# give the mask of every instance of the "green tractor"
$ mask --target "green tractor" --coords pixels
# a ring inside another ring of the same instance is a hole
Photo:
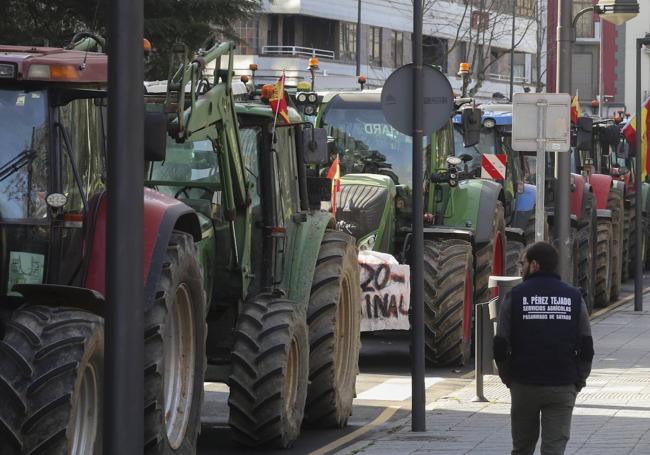
[[[147,96],[145,155],[150,188],[145,188],[145,365],[145,454],[195,454],[200,422],[204,379],[225,382],[230,386],[230,420],[235,440],[249,446],[288,447],[298,438],[303,423],[321,427],[344,427],[351,412],[360,343],[359,273],[354,239],[334,229],[332,214],[312,208],[329,195],[329,180],[306,178],[305,163],[322,163],[327,157],[324,133],[301,123],[296,111],[288,111],[292,122],[273,128],[274,116],[268,104],[234,105],[231,89],[233,45],[226,43],[198,53],[190,63],[183,48],[174,49],[180,63],[171,73],[166,97]],[[105,155],[106,55],[89,52],[2,46],[0,92],[3,149],[0,161],[0,257],[4,263],[0,270],[0,397],[0,454],[84,455],[102,452],[104,252],[106,234]],[[213,82],[203,77],[204,64],[229,56],[227,69],[216,66]]]
[[[426,139],[424,158],[426,166],[425,185],[424,244],[425,352],[428,363],[439,365],[459,365],[469,361],[472,336],[473,307],[475,303],[488,301],[493,295],[488,286],[488,276],[504,274],[506,241],[504,218],[504,193],[500,184],[476,178],[463,163],[468,157],[455,155],[451,118],[447,125]],[[402,263],[408,263],[411,232],[411,138],[399,132],[387,123],[381,109],[380,91],[369,91],[329,94],[323,99],[316,125],[327,130],[331,160],[338,154],[342,178],[336,202],[337,226],[355,237],[360,250],[388,253]],[[385,286],[394,277],[389,274],[376,281]],[[374,314],[363,313],[365,318],[377,316],[376,302]],[[391,316],[389,305],[383,316]]]

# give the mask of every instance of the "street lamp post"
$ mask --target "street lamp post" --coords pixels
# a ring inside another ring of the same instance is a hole
[[[557,33],[558,38],[557,47],[558,62],[557,69],[557,92],[562,93],[571,93],[571,82],[572,44],[575,39],[575,27],[578,19],[584,14],[591,12],[600,15],[602,19],[620,25],[638,14],[639,6],[636,0],[600,0],[598,4],[580,11],[572,19],[572,0],[559,0]],[[560,258],[559,271],[563,279],[567,280],[571,260],[569,244],[569,234],[570,220],[569,215],[570,185],[570,153],[557,153],[556,166],[556,178],[558,182],[557,211],[555,218],[556,234],[560,242],[559,254]]]
[[[358,0],[358,9],[356,31],[356,75],[360,77],[361,71],[360,73],[361,59],[361,23],[361,0]]]
[[[514,83],[514,60],[515,38],[515,30],[516,4],[516,0],[512,0],[513,4],[512,11],[512,23],[511,40],[510,63],[510,78],[509,97],[511,103],[513,99]]]
[[[636,187],[635,200],[636,204],[635,211],[636,218],[635,223],[635,239],[637,248],[643,245],[641,228],[642,224],[642,196],[641,183],[642,171],[641,167],[643,162],[641,157],[643,152],[641,149],[642,117],[641,96],[641,48],[644,46],[650,46],[650,33],[647,33],[644,38],[637,38],[636,55],[636,138],[635,154],[636,158],[635,177]],[[642,251],[637,249],[635,257],[635,292],[634,307],[635,311],[643,311],[642,292]]]

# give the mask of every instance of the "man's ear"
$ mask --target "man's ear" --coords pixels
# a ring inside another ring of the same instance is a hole
[[[534,260],[533,259],[530,263],[530,273],[535,273],[539,271],[540,270],[540,266],[538,261]]]

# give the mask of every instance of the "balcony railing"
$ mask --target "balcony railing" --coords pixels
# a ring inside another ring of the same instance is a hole
[[[496,73],[487,73],[486,75],[488,79],[503,82],[509,82],[510,78],[509,74],[507,75]],[[513,81],[519,84],[524,83],[528,80],[524,77],[520,76],[514,76]]]
[[[298,46],[284,46],[274,45],[272,46],[262,46],[262,54],[269,55],[296,56],[316,57],[320,59],[324,59],[335,60],[335,51],[320,49]]]

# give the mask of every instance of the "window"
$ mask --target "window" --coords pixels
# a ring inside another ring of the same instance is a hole
[[[442,39],[432,36],[423,36],[423,62],[426,64],[437,66],[441,68],[443,72],[447,72],[447,63],[448,43],[446,39]]]
[[[525,78],[525,65],[526,53],[516,52],[515,51],[514,56],[513,67],[514,65],[513,72],[514,78],[521,78],[521,79]]]
[[[339,45],[338,47],[339,59],[345,61],[353,61],[356,57],[356,24],[340,22],[339,25]]]
[[[241,55],[258,54],[258,22],[255,20],[250,20],[246,21],[240,20],[242,21],[237,21],[233,27],[235,33],[241,39],[236,49],[236,53]]]
[[[101,108],[95,104],[94,100],[77,99],[62,107],[60,111],[60,121],[69,136],[71,149],[69,152],[73,159],[78,171],[84,189],[89,200],[95,194],[103,190],[105,185],[103,180],[104,170],[104,140],[102,128]],[[68,201],[65,207],[67,211],[82,211],[83,205],[80,190],[75,178],[71,162],[66,152],[61,154],[63,177],[63,192],[67,195]],[[61,146],[65,149],[66,145],[62,142]]]
[[[395,68],[403,65],[404,58],[403,57],[403,32],[399,32],[395,31],[393,34],[393,61]]]
[[[370,26],[368,30],[368,36],[369,58],[369,64],[375,66],[382,66],[381,55],[381,39],[382,29],[378,27],[374,27]]]
[[[576,38],[594,38],[594,18],[593,14],[587,13],[578,19],[576,26]],[[592,0],[573,0],[573,18],[580,11],[586,8],[589,8],[593,6]]]

